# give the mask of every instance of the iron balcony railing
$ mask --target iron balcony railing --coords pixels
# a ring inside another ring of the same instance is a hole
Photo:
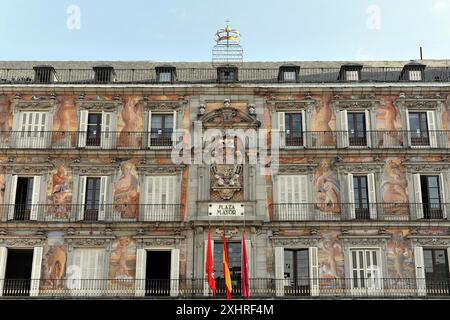
[[[6,220],[10,222],[27,221],[67,222],[79,222],[86,221],[93,222],[97,221],[114,222],[132,222],[139,221],[144,222],[148,221],[161,222],[173,222],[180,221],[180,209],[184,206],[181,204],[101,204],[97,203],[93,204],[62,204],[12,204],[0,205],[0,212]]]
[[[99,132],[93,136],[86,132],[70,131],[0,131],[0,148],[19,149],[102,149],[110,150],[131,149],[170,149],[174,143],[182,140],[184,132],[171,130],[163,132]],[[287,130],[280,132],[280,148],[289,148],[331,149],[340,148],[370,148],[375,149],[398,148],[422,148],[441,149],[450,147],[450,130],[419,131],[362,131],[358,132],[350,131],[297,131]]]
[[[204,298],[221,299],[225,297],[224,281],[216,278],[217,296],[213,297],[205,279],[134,279],[130,277],[129,279],[42,279],[38,280],[22,279],[8,279],[0,280],[1,289],[0,294],[3,298],[14,297],[110,297],[137,297],[141,298],[150,297]],[[411,297],[450,297],[450,278],[445,276],[434,278],[382,278],[368,276],[364,277],[356,276],[352,278],[325,278],[321,279],[309,278],[289,279],[255,278],[250,279],[250,298],[281,298],[338,297],[371,298],[396,297],[400,298]],[[232,279],[232,298],[242,298],[241,279]]]
[[[277,203],[271,204],[274,221],[348,221],[352,220],[367,221],[373,220],[378,221],[396,221],[411,220],[415,221],[422,220],[438,220],[447,219],[450,212],[450,203],[371,203],[366,202],[362,203]]]
[[[99,81],[93,69],[56,69],[53,77],[48,77],[49,83],[68,84],[99,84],[103,83],[120,84],[124,83],[143,84],[165,83],[158,78],[156,69],[148,69],[114,69],[114,73],[109,76],[106,81]],[[340,77],[341,68],[300,68],[298,75],[295,79],[282,80],[279,76],[280,68],[243,68],[237,68],[237,74],[233,78],[232,82],[247,83],[272,83],[287,82],[310,83],[334,83],[347,82]],[[217,69],[209,67],[203,68],[194,68],[177,68],[170,83],[187,83],[191,84],[214,83],[219,82]],[[398,82],[407,81],[402,75],[403,67],[363,67],[358,82]],[[0,68],[0,84],[24,84],[43,83],[43,78],[36,75],[35,70],[31,69],[9,68]],[[414,82],[445,82],[450,81],[450,67],[426,67],[419,81]]]

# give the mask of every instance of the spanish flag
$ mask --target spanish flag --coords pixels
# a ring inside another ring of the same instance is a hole
[[[229,269],[229,264],[227,250],[226,242],[224,234],[223,235],[223,273],[225,281],[225,286],[227,299],[230,300],[231,298],[232,286],[231,277]]]

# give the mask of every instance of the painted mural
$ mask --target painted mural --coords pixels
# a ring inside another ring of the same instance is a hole
[[[4,210],[3,206],[5,203],[4,195],[5,191],[6,183],[6,179],[3,167],[0,167],[0,221],[2,221],[3,215],[3,210]]]
[[[112,252],[110,258],[109,267],[109,271],[110,287],[115,288],[125,287],[128,288],[133,287],[136,270],[135,268],[136,262],[136,246],[134,241],[130,236],[125,236],[119,238],[115,240],[112,246]]]
[[[40,290],[43,291],[63,289],[64,287],[63,280],[65,275],[67,258],[67,251],[64,242],[63,236],[64,232],[50,232],[48,235],[47,244],[44,248],[41,271],[41,275]]]
[[[316,206],[321,212],[331,214],[338,214],[341,212],[340,203],[340,186],[338,178],[331,160],[323,160],[316,169],[314,173],[314,178],[313,182],[314,188],[314,199]]]
[[[117,147],[132,147],[139,148],[142,144],[142,135],[139,133],[143,131],[142,109],[139,102],[141,98],[138,96],[131,96],[127,97],[118,119],[117,128],[118,134],[118,138]]]
[[[123,161],[120,166],[120,173],[113,185],[114,205],[114,216],[118,216],[122,219],[137,219],[139,212],[139,199],[140,191],[138,174],[134,163],[130,161]]]
[[[448,95],[445,104],[444,109],[442,115],[442,129],[445,130],[450,130],[450,95]],[[447,133],[447,138],[446,143],[447,141],[447,146],[450,147],[450,135],[448,134]]]
[[[343,286],[343,283],[336,279],[344,279],[344,258],[342,245],[339,239],[340,232],[336,231],[324,231],[322,234],[322,239],[319,240],[318,249],[319,268],[320,286],[324,288],[338,288]]]
[[[408,215],[408,198],[407,189],[406,170],[401,159],[395,158],[386,158],[382,177],[381,188],[382,200],[384,204],[384,214],[393,216]]]
[[[386,146],[393,147],[397,146],[399,147],[403,146],[405,142],[404,135],[402,131],[402,124],[401,115],[399,111],[393,102],[393,98],[389,97],[385,97],[381,102],[380,106],[377,108],[376,119],[376,130],[385,131],[385,132],[377,134],[377,145],[381,147]]]
[[[54,115],[53,124],[53,131],[55,131],[52,135],[52,145],[56,147],[76,147],[77,135],[74,133],[69,133],[78,130],[77,121],[77,109],[76,109],[73,96],[63,96],[58,99],[59,104],[56,111]]]
[[[316,104],[312,112],[311,123],[311,131],[315,132],[312,137],[312,146],[336,146],[336,136],[332,131],[336,131],[336,118],[330,103],[330,97],[326,96],[322,99],[318,99]]]
[[[51,170],[50,177],[47,187],[47,202],[48,206],[46,212],[47,216],[46,218],[50,220],[55,219],[68,219],[71,213],[72,195],[73,186],[71,173],[67,169],[67,164],[57,160],[55,164],[55,169]]]
[[[411,241],[406,238],[409,234],[409,229],[394,229],[392,230],[387,230],[387,233],[391,234],[391,238],[387,241],[387,265],[388,277],[392,279],[396,283],[391,283],[391,285],[400,284],[407,279],[413,279],[415,276],[415,271],[413,251]]]

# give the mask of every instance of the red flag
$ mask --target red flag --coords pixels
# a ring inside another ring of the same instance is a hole
[[[242,242],[241,246],[242,250],[242,264],[241,269],[242,269],[241,273],[242,287],[242,295],[247,298],[249,298],[250,294],[250,282],[249,273],[248,258],[246,246],[245,235],[245,231],[243,231],[242,236]]]
[[[206,269],[208,280],[208,284],[212,291],[214,296],[215,296],[216,292],[216,286],[214,274],[214,266],[212,248],[212,243],[210,230],[209,229],[208,234],[207,252],[206,255]]]
[[[223,273],[225,281],[226,295],[228,300],[232,299],[231,298],[232,286],[231,277],[229,269],[229,264],[227,250],[226,242],[224,234],[223,235]]]

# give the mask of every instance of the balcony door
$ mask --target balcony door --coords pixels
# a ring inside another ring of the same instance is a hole
[[[310,296],[310,278],[309,269],[310,265],[309,258],[309,249],[284,249],[284,277],[285,281],[284,288],[286,295],[301,296]]]
[[[48,112],[20,112],[19,123],[19,132],[15,133],[16,136],[14,137],[16,141],[15,145],[19,148],[44,148],[48,147],[50,140],[50,132],[46,130],[48,130]]]
[[[448,296],[450,293],[450,279],[448,257],[446,249],[423,249],[424,266],[427,292],[432,295],[435,294],[441,294],[446,293]]]
[[[172,113],[157,113],[149,111],[148,128],[148,147],[171,147],[173,143],[173,134],[176,127],[176,110]]]

